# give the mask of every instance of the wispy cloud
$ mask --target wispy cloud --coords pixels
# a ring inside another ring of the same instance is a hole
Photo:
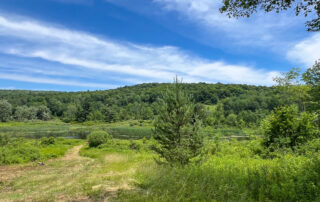
[[[229,18],[224,14],[219,13],[219,9],[222,5],[222,1],[202,0],[153,0],[153,2],[161,6],[165,10],[169,12],[176,12],[181,16],[181,20],[185,21],[186,20],[192,22],[203,30],[202,32],[207,34],[206,40],[211,41],[216,45],[223,38],[225,43],[232,42],[233,44],[251,46],[262,46],[277,50],[282,50],[290,45],[291,39],[295,39],[298,35],[295,31],[296,36],[292,35],[288,31],[299,27],[303,32],[304,28],[304,19],[300,17],[295,17],[294,14],[289,12],[275,15],[276,14],[270,14],[258,13],[249,18],[241,18],[237,19],[233,18]],[[219,40],[213,40],[209,38],[214,38]]]
[[[31,67],[39,69],[27,70],[30,66],[24,67],[27,75],[21,75],[5,72],[0,70],[0,78],[7,79],[38,83],[44,83],[60,85],[103,87],[109,88],[113,85],[107,85],[109,78],[120,81],[121,80],[134,83],[138,81],[155,82],[164,82],[171,81],[175,74],[184,77],[184,81],[195,82],[201,81],[212,82],[241,83],[267,85],[271,85],[273,76],[278,73],[244,65],[230,64],[225,61],[212,61],[186,52],[176,47],[168,46],[156,46],[136,44],[118,41],[96,36],[91,34],[30,20],[31,19],[16,18],[0,15],[0,52],[17,57],[35,59],[39,58],[45,61],[54,62],[58,71],[63,70],[74,77],[87,73],[95,82],[80,82],[76,79],[73,81],[64,80],[55,78],[54,71],[49,71],[47,75],[52,77],[44,77],[43,69],[38,64]]]
[[[299,62],[307,67],[311,67],[315,62],[315,61],[320,59],[320,33],[319,33],[314,34],[314,35],[299,42],[290,49],[287,54],[288,59]]]
[[[27,76],[15,74],[9,74],[1,73],[0,76],[1,79],[5,79],[10,80],[27,82],[45,84],[50,84],[68,86],[75,86],[93,88],[105,88],[109,89],[110,88],[114,88],[118,86],[108,84],[96,83],[91,83],[79,81],[62,80],[58,79],[47,78],[41,77],[43,78]]]

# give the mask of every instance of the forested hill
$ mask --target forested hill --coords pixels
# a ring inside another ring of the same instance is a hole
[[[162,83],[149,83],[123,87],[111,90],[78,92],[33,91],[21,90],[0,90],[0,99],[2,103],[6,101],[10,103],[12,112],[11,120],[22,120],[38,118],[36,114],[41,114],[40,119],[48,119],[53,117],[57,117],[66,122],[75,121],[81,122],[90,120],[95,121],[99,120],[108,122],[131,119],[153,119],[156,114],[156,110],[157,100],[170,84]],[[197,83],[195,84],[183,84],[184,88],[187,93],[191,94],[195,102],[207,105],[215,105],[210,110],[208,124],[225,124],[229,125],[238,124],[243,124],[248,125],[256,123],[273,109],[277,106],[285,104],[277,92],[276,88],[270,87],[247,85],[225,84],[215,84]]]

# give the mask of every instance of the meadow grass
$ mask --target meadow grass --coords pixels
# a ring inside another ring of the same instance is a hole
[[[133,177],[135,170],[147,163],[153,162],[151,154],[145,151],[143,147],[138,150],[132,148],[132,143],[142,144],[142,141],[113,140],[112,144],[102,145],[98,148],[90,148],[86,145],[82,146],[76,146],[63,157],[47,162],[45,166],[41,166],[26,164],[21,165],[0,167],[0,176],[6,172],[12,174],[5,178],[0,180],[0,198],[4,200],[12,200],[23,201],[27,200],[34,201],[56,201],[60,200],[65,201],[81,200],[88,201],[117,200],[118,193],[122,190],[129,190],[134,189],[134,181]]]
[[[84,140],[74,139],[56,138],[53,144],[43,144],[43,139],[37,140],[33,139],[19,138],[10,138],[8,144],[0,146],[0,165],[13,164],[25,163],[33,161],[43,161],[48,159],[55,158],[65,155],[68,149],[69,149],[76,145],[82,144]]]
[[[194,163],[184,168],[175,168],[163,165],[162,166],[151,163],[139,168],[136,172],[135,177],[136,186],[140,189],[122,191],[119,195],[119,201],[320,201],[320,155],[315,153],[312,158],[291,153],[285,154],[280,158],[268,159],[260,157],[259,141],[244,141],[240,142],[236,141],[224,141],[217,144],[209,144],[200,158],[195,160]]]
[[[320,201],[320,140],[316,140],[298,149],[294,152],[290,151],[279,152],[277,156],[266,155],[266,151],[261,144],[261,139],[255,138],[245,141],[213,139],[208,136],[200,156],[193,159],[190,165],[182,168],[159,165],[153,160],[157,156],[151,149],[155,143],[153,139],[128,140],[114,139],[105,144],[92,148],[80,140],[73,140],[61,138],[55,138],[57,145],[66,145],[65,149],[74,148],[65,154],[54,149],[53,145],[39,147],[40,153],[47,158],[57,157],[49,155],[56,154],[61,157],[53,160],[45,161],[45,167],[32,163],[4,166],[0,166],[0,198],[4,200],[29,201],[71,201],[75,200],[94,201],[101,201],[105,200],[112,201]],[[27,140],[24,144],[31,145],[40,140]]]

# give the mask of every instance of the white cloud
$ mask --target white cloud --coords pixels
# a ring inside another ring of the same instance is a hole
[[[152,0],[156,3],[163,7],[165,10],[177,12],[182,16],[183,21],[187,20],[194,23],[196,25],[201,27],[202,31],[207,34],[206,40],[212,41],[212,38],[218,38],[218,40],[214,40],[215,45],[224,39],[225,44],[232,41],[232,43],[240,45],[246,45],[269,47],[277,50],[286,48],[290,42],[291,38],[296,38],[287,31],[298,26],[303,30],[304,20],[303,18],[294,16],[293,12],[289,12],[275,15],[276,14],[264,14],[263,12],[255,14],[250,18],[241,18],[237,19],[233,18],[229,18],[224,14],[220,13],[219,9],[222,5],[222,1],[206,0]],[[230,40],[226,40],[227,37]]]
[[[63,65],[57,69],[67,68],[74,73],[74,77],[77,75],[79,68],[88,74],[97,76],[99,83],[70,81],[48,78],[40,79],[33,76],[27,76],[3,74],[0,67],[0,78],[39,83],[47,83],[61,85],[84,86],[98,87],[107,86],[102,78],[103,74],[108,78],[114,76],[122,79],[126,81],[135,81],[139,80],[159,82],[169,82],[176,75],[182,76],[185,81],[195,82],[200,81],[212,82],[241,83],[267,85],[273,84],[272,77],[278,73],[241,65],[229,64],[223,61],[214,61],[202,58],[185,52],[177,47],[167,46],[160,47],[120,42],[86,33],[24,19],[13,19],[0,15],[0,39],[6,39],[1,41],[0,52],[26,58],[40,58],[44,60],[53,62]],[[207,7],[200,5],[193,5],[198,9],[205,10]]]
[[[315,61],[320,59],[320,33],[317,33],[312,36],[301,41],[294,45],[287,53],[287,55],[288,59],[299,62],[307,67],[311,67],[315,62]]]
[[[7,86],[9,87],[0,87],[0,89],[5,90],[15,90],[16,88],[12,86]]]
[[[0,76],[1,79],[5,79],[10,80],[27,82],[45,84],[52,84],[56,85],[73,86],[83,87],[94,88],[114,88],[119,86],[117,86],[108,84],[96,83],[83,82],[66,80],[56,79],[46,78],[42,77],[34,77],[21,75],[15,74],[9,74],[1,73]]]

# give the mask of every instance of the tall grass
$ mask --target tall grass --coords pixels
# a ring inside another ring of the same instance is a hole
[[[61,138],[56,138],[54,143],[49,145],[42,144],[42,140],[33,140],[22,138],[11,138],[7,144],[0,147],[0,165],[13,164],[25,163],[33,161],[41,161],[62,156],[66,153],[66,151],[76,145],[83,143],[82,140],[69,139]]]
[[[193,164],[185,168],[174,168],[166,166],[160,166],[152,163],[140,168],[135,175],[136,184],[140,188],[133,191],[124,191],[120,193],[120,200],[137,201],[320,201],[320,153],[315,153],[312,158],[292,154],[286,154],[280,158],[270,159],[264,159],[258,156],[258,142],[234,142],[223,142],[218,145],[213,146],[208,145],[203,158],[199,159]]]

